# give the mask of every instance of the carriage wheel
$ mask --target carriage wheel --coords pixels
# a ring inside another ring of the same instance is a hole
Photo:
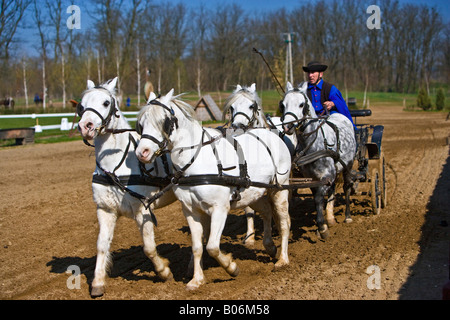
[[[385,159],[384,154],[381,150],[380,154],[379,165],[379,170],[381,181],[380,180],[381,202],[381,208],[385,208],[387,205],[387,185],[386,178],[385,163]]]
[[[380,175],[378,169],[379,168],[373,168],[371,171],[371,200],[372,210],[375,215],[378,215],[381,211],[381,202],[380,181],[381,183]]]

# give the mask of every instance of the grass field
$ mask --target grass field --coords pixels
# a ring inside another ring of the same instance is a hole
[[[416,94],[408,94],[380,92],[369,92],[366,97],[369,105],[384,104],[403,105],[406,111],[422,111],[415,107],[417,96]],[[17,98],[14,110],[5,110],[4,107],[0,107],[0,114],[69,113],[75,113],[75,110],[69,102],[65,108],[62,108],[62,100],[54,100],[48,104],[44,113],[41,106],[37,107],[31,102],[29,108],[25,107],[25,98]],[[61,117],[53,117],[49,118],[41,118],[37,119],[25,118],[0,119],[0,129],[32,127],[38,124],[43,126],[48,125],[61,124]],[[35,133],[35,143],[49,143],[81,139],[77,131],[61,131],[57,129],[55,130],[46,130],[41,133]],[[279,102],[282,98],[276,90],[257,91],[262,102],[265,113],[276,114],[278,110],[278,106]],[[226,92],[212,92],[204,93],[210,94],[221,110],[225,102],[231,91]],[[121,107],[121,111],[139,111],[137,96],[130,96],[130,107],[125,106],[127,97],[123,97],[124,101]],[[356,98],[357,102],[355,108],[361,108],[364,97],[364,93],[360,91],[348,91],[348,97]],[[182,96],[182,99],[194,106],[199,99],[197,93],[189,92]],[[443,113],[450,111],[450,99],[445,99],[445,106]],[[0,141],[0,146],[9,145],[14,144],[13,141]],[[67,117],[69,122],[78,121],[78,116],[74,121],[74,116]],[[435,96],[431,95],[431,99],[434,109]],[[145,105],[145,98],[141,97],[141,105]]]

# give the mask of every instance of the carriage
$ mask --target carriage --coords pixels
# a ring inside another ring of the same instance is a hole
[[[351,192],[352,197],[360,198],[370,205],[370,211],[377,216],[387,204],[386,164],[384,154],[382,150],[382,139],[384,126],[380,125],[358,124],[357,121],[358,118],[371,116],[372,112],[369,108],[359,110],[350,110],[350,115],[354,118],[354,122],[356,127],[355,134],[355,138],[357,146],[352,171],[354,181],[354,185]],[[290,182],[292,186],[298,186],[302,189],[309,186],[302,184],[305,182],[312,182],[311,179],[307,180],[303,178],[291,177]],[[297,192],[296,195],[306,195]]]
[[[382,208],[386,208],[387,202],[386,163],[384,154],[382,148],[382,139],[384,126],[380,125],[357,124],[357,119],[361,117],[366,117],[372,114],[370,109],[362,110],[350,110],[350,114],[355,120],[354,122],[357,128],[355,134],[357,145],[357,150],[355,158],[354,170],[356,178],[354,192],[354,196],[364,196],[369,197],[373,214],[379,214]]]
[[[371,116],[372,112],[369,108],[361,110],[350,110],[350,115],[354,118],[354,122],[356,127],[355,134],[355,138],[357,146],[352,169],[352,173],[354,184],[351,193],[352,197],[357,197],[370,204],[370,211],[377,216],[387,204],[386,162],[382,147],[382,139],[384,126],[380,125],[358,124],[357,119],[363,117]],[[308,188],[312,185],[320,184],[320,181],[312,181],[311,179],[300,177],[296,177],[294,172],[290,180],[291,187],[302,189]],[[307,194],[296,192],[295,195],[300,196],[304,196]]]

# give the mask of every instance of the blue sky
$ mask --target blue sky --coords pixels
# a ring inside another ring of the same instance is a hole
[[[212,7],[214,8],[225,3],[238,3],[244,10],[260,12],[264,12],[271,11],[282,8],[286,8],[287,10],[309,3],[314,3],[321,0],[247,0],[164,0],[167,2],[179,3],[180,2],[184,3],[190,7],[197,7],[202,4],[206,7]],[[448,21],[450,17],[450,4],[449,0],[430,0],[426,1],[422,0],[399,0],[399,4],[407,3],[419,5],[423,4],[436,7]],[[379,4],[380,0],[364,0],[368,5],[375,4]]]
[[[313,4],[322,0],[232,0],[153,0],[154,3],[183,3],[190,8],[195,9],[202,5],[206,8],[216,8],[227,3],[236,3],[247,12],[251,14],[252,12],[256,14],[275,11],[284,7],[288,11],[293,8],[297,8],[301,6],[309,3]],[[426,5],[432,7],[436,7],[442,15],[447,23],[450,23],[450,0],[399,0],[400,4],[408,3],[418,5]],[[92,14],[88,11],[93,11],[93,2],[88,0],[72,0],[71,2],[79,6],[81,10],[81,15],[82,31],[88,30],[92,23],[93,19]],[[34,41],[33,39],[39,39],[31,16],[26,23],[30,26],[27,29],[19,28],[18,33],[20,46],[30,49],[30,43]],[[361,3],[367,3],[367,6],[374,4],[379,4],[381,0],[362,0]],[[381,5],[381,22],[383,18],[383,8]],[[63,18],[71,16],[64,12]],[[36,51],[32,49],[30,51]]]

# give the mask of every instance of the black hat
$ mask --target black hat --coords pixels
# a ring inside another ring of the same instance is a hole
[[[326,70],[328,66],[326,65],[324,65],[317,61],[310,61],[307,66],[303,66],[304,73],[305,72],[322,72]]]

